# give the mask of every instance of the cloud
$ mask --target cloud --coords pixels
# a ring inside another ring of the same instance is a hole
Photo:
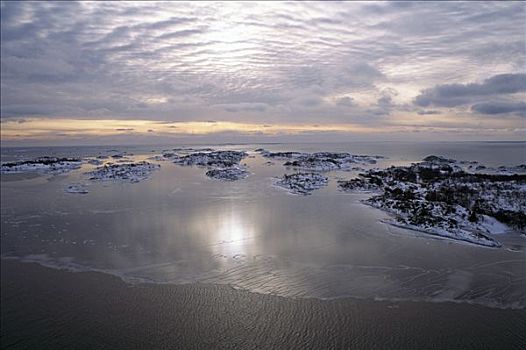
[[[349,96],[344,96],[344,97],[337,99],[336,104],[340,106],[350,107],[354,105],[353,98]]]
[[[452,107],[467,104],[477,98],[482,96],[508,94],[526,91],[526,74],[522,73],[516,74],[504,74],[496,75],[483,81],[482,83],[459,84],[452,84],[438,85],[430,89],[425,90],[415,98],[414,103],[419,106],[426,107],[431,106]]]
[[[437,110],[420,110],[416,113],[419,115],[436,115],[441,114],[441,112]]]
[[[526,45],[523,32],[526,9],[519,3],[422,2],[417,4],[394,2],[363,3],[355,2],[208,3],[162,2],[1,2],[1,119],[24,117],[204,121],[213,118],[219,121],[285,123],[357,123],[381,128],[403,122],[407,113],[424,115],[440,113],[440,118],[467,117],[474,127],[484,128],[484,123],[493,122],[511,130],[522,127],[509,118],[499,118],[505,113],[483,113],[506,109],[502,101],[515,102],[525,90]],[[480,104],[499,101],[492,109]],[[522,113],[515,110],[508,114]]]
[[[485,102],[476,104],[471,107],[472,111],[482,114],[489,115],[502,114],[513,113],[521,116],[526,117],[526,102],[496,102]]]
[[[226,110],[226,111],[236,113],[234,112],[245,111],[254,111],[261,112],[266,110],[268,106],[267,104],[261,103],[240,103],[236,104],[226,104],[221,106]]]
[[[187,30],[182,30],[163,34],[157,37],[157,39],[162,39],[160,40],[167,39],[172,39],[176,38],[192,36],[192,35],[199,34],[203,33],[203,30],[199,29],[185,29]]]

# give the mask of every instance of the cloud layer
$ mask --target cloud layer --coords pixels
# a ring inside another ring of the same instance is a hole
[[[454,131],[460,124],[475,129],[524,129],[524,100],[526,96],[526,50],[524,38],[525,5],[511,2],[410,2],[318,3],[237,2],[231,3],[131,2],[1,2],[1,120],[31,118],[104,119],[203,122],[210,120],[254,124],[350,124],[380,130],[388,127],[429,126],[439,124]]]
[[[432,88],[425,90],[415,98],[415,103],[420,106],[426,107],[430,106],[451,107],[468,104],[473,101],[490,96],[500,96],[518,93],[526,91],[526,74],[500,74],[487,79],[481,83],[459,84],[452,84],[438,85]]]

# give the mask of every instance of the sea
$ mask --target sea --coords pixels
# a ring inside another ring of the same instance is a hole
[[[390,215],[361,203],[370,193],[343,193],[337,189],[337,180],[355,178],[359,171],[334,171],[328,173],[329,185],[306,196],[293,195],[273,185],[275,178],[291,172],[278,160],[271,164],[254,149],[262,148],[272,151],[333,151],[385,156],[369,168],[411,164],[431,154],[459,160],[476,161],[491,167],[526,164],[526,142],[349,142],[340,143],[279,144],[155,145],[45,147],[2,147],[1,162],[29,159],[41,156],[94,157],[125,151],[135,160],[146,160],[162,166],[147,179],[136,183],[113,181],[97,182],[89,181],[86,173],[96,167],[89,164],[63,175],[3,174],[1,178],[1,258],[40,263],[49,267],[71,271],[97,271],[120,277],[128,283],[190,284],[199,283],[227,285],[252,292],[292,298],[336,299],[349,297],[362,299],[468,303],[503,309],[524,309],[526,305],[526,236],[512,230],[495,236],[502,248],[489,248],[435,237],[391,226],[381,221]],[[251,174],[243,180],[227,182],[207,178],[203,167],[177,165],[169,161],[147,160],[164,151],[183,147],[248,151],[250,156],[243,160]],[[86,183],[89,190],[88,194],[66,193],[65,187],[73,183]]]

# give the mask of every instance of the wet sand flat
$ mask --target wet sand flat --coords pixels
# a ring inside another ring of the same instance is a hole
[[[460,349],[520,349],[526,347],[526,312],[522,310],[503,310],[468,304],[410,302],[385,302],[351,299],[323,300],[286,298],[237,290],[224,286],[198,284],[176,285],[143,284],[131,286],[112,276],[91,272],[74,273],[46,268],[36,264],[1,260],[1,347],[8,349],[36,348],[43,349],[103,349],[108,348],[147,349],[229,349]]]

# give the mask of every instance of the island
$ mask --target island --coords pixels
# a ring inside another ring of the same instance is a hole
[[[151,163],[144,161],[138,162],[113,164],[115,163],[107,163],[98,167],[94,170],[86,173],[89,177],[89,180],[100,181],[120,180],[122,181],[135,183],[147,179],[153,171],[160,168],[160,165]]]
[[[197,166],[209,168],[205,175],[213,179],[228,181],[235,181],[245,178],[251,174],[244,168],[246,167],[240,165],[241,160],[249,155],[246,152],[230,150],[220,151],[209,149],[198,149],[200,150],[183,155],[179,155],[175,153],[164,152],[163,157],[171,159],[176,164],[184,166]]]
[[[378,159],[384,158],[383,156],[355,155],[345,152],[317,152],[313,153],[295,152],[272,152],[262,149],[258,149],[260,153],[263,157],[280,160],[287,160],[283,165],[297,170],[314,171],[320,171],[324,172],[336,170],[354,170],[356,164],[365,165],[376,164]]]
[[[468,172],[462,167],[467,163],[460,163],[455,160],[437,156],[430,156],[408,166],[393,166],[384,170],[373,169],[360,174],[358,178],[337,181],[339,188],[345,192],[362,191],[371,192],[372,196],[363,202],[390,213],[393,218],[384,222],[397,226],[433,235],[490,247],[500,247],[500,243],[488,234],[502,233],[515,228],[524,235],[526,227],[526,174],[508,174],[511,169],[516,170],[520,168],[499,168],[504,174],[495,174]]]
[[[229,168],[211,169],[206,172],[206,176],[215,179],[226,181],[234,181],[248,177],[251,174],[247,170],[241,167],[231,167]]]
[[[312,172],[310,173],[304,173],[298,172],[300,173],[289,174],[291,175],[286,174],[276,180],[275,185],[285,189],[290,193],[300,195],[310,195],[313,191],[321,188],[328,185],[328,178],[321,174]]]
[[[174,157],[174,163],[181,165],[191,165],[226,168],[239,165],[240,161],[248,155],[246,152],[238,151],[232,151],[207,151],[205,152],[201,151],[188,154],[183,156]]]
[[[82,160],[78,158],[73,158],[67,157],[61,158],[44,156],[46,157],[39,157],[32,160],[27,160],[12,162],[7,162],[0,165],[0,172],[3,174],[33,172],[44,174],[50,174],[55,175],[60,174],[64,174],[72,170],[80,168],[82,164]]]

